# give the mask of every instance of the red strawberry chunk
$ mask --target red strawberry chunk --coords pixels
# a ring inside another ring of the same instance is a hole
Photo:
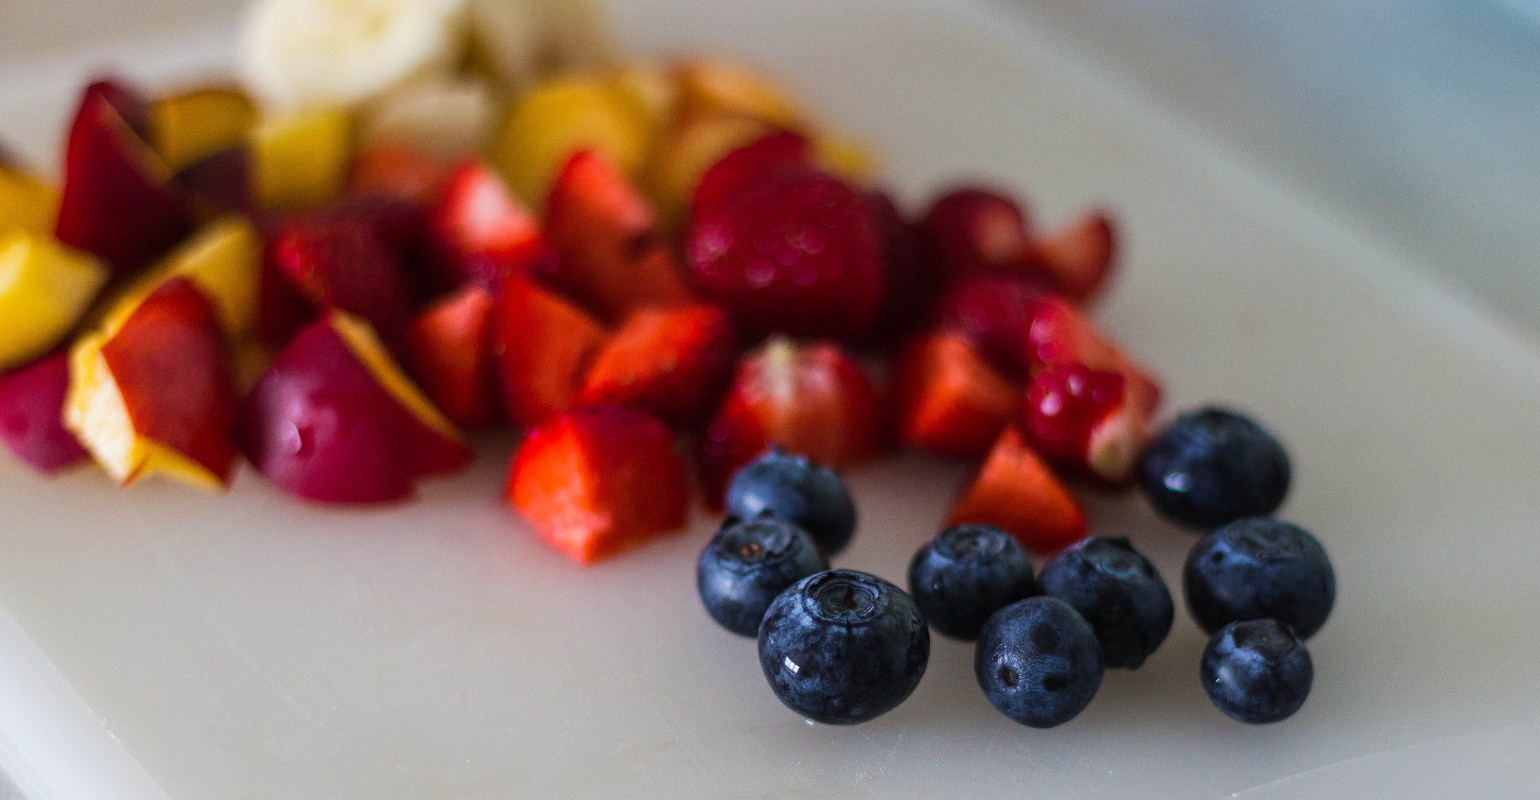
[[[554,183],[547,207],[547,234],[559,257],[540,264],[540,278],[585,306],[611,324],[642,308],[681,305],[690,302],[690,294],[674,258],[658,232],[656,216],[649,204],[628,182],[620,170],[602,156],[586,149],[572,156]]]
[[[456,168],[431,219],[431,232],[438,288],[450,290],[471,282],[494,290],[507,275],[528,271],[533,262],[546,250],[546,244],[534,215],[514,198],[501,177],[487,165],[472,160]]]
[[[1084,537],[1087,529],[1086,518],[1078,503],[1061,482],[1024,442],[1016,429],[1008,427],[1000,436],[977,474],[963,492],[949,518],[948,525],[972,522],[992,524],[1008,532],[1025,547],[1043,553],[1056,551]]]
[[[895,382],[898,434],[901,443],[941,456],[971,457],[986,454],[1018,405],[1018,392],[1004,379],[991,369],[964,339],[954,334],[942,332],[930,335],[910,343],[901,357],[895,372]]]
[[[736,321],[755,337],[778,331],[797,336],[828,336],[847,339],[860,338],[871,326],[883,297],[883,269],[880,245],[867,204],[855,189],[831,175],[809,172],[784,174],[761,189],[695,218],[686,238],[686,254],[698,283],[707,295],[730,309]]]
[[[1035,371],[1047,365],[1064,364],[1079,364],[1091,369],[1120,372],[1126,382],[1125,390],[1130,407],[1145,416],[1152,414],[1160,399],[1160,387],[1147,370],[1118,349],[1093,326],[1088,319],[1066,301],[1056,298],[1043,298],[1036,303],[1025,337],[1028,366]]]
[[[492,316],[495,300],[488,288],[470,284],[456,294],[442,299],[423,310],[408,330],[409,356],[413,375],[429,398],[455,425],[463,429],[473,429],[486,425],[493,418],[495,390],[492,351]]]
[[[786,338],[776,338],[742,360],[727,396],[702,439],[699,465],[709,504],[720,505],[730,475],[772,444],[834,466],[854,465],[878,453],[883,447],[883,410],[881,400],[867,375],[837,346],[826,342],[798,346]]]
[[[778,131],[728,153],[703,174],[693,193],[691,208],[694,216],[714,211],[722,205],[756,189],[783,171],[808,169],[811,165],[812,153],[811,144],[804,135],[790,131]]]
[[[507,492],[510,503],[531,523],[542,538],[572,559],[584,565],[682,527],[686,520],[687,491],[685,466],[675,451],[669,430],[660,422],[638,411],[619,407],[581,409],[554,417],[531,431],[513,459]]]
[[[979,187],[964,187],[947,192],[935,201],[921,225],[922,234],[938,269],[950,279],[970,273],[997,271],[1008,268],[1029,250],[1028,218],[1018,202],[1003,193]]]
[[[1121,483],[1130,477],[1138,455],[1150,437],[1148,415],[1127,402],[1124,377],[1120,372],[1094,370],[1079,364],[1052,364],[1037,370],[1029,384],[1023,406],[1023,429],[1027,438],[1038,451],[1057,463],[1110,483]]]
[[[350,195],[383,197],[405,200],[423,207],[431,207],[439,203],[450,176],[450,169],[435,158],[413,147],[391,143],[368,149],[359,154],[351,166],[346,191]]]
[[[1027,366],[1022,345],[1039,301],[1049,294],[1045,287],[1020,276],[994,275],[971,275],[954,282],[942,295],[935,309],[936,322],[941,329],[955,333],[971,344],[997,368],[1007,375],[1018,376],[1025,374]]]
[[[1062,293],[1076,302],[1083,302],[1095,294],[1105,283],[1113,268],[1117,247],[1117,239],[1111,218],[1100,210],[1091,210],[1049,235],[1034,239],[1024,262],[1027,268],[1047,278]]]
[[[924,321],[926,308],[933,299],[939,280],[925,254],[917,228],[904,218],[890,196],[883,192],[875,191],[866,195],[871,218],[876,229],[881,250],[883,270],[883,297],[870,333],[871,342],[880,345],[889,345],[898,343]]]
[[[696,422],[711,412],[732,374],[736,342],[726,311],[712,306],[690,306],[673,309],[641,310],[632,315],[603,346],[590,368],[577,402],[587,405],[619,404],[637,408],[675,425]]]
[[[510,418],[517,424],[535,424],[574,405],[591,362],[604,343],[607,335],[601,325],[578,307],[525,277],[515,275],[504,282],[497,304],[493,351],[498,359],[504,398]]]

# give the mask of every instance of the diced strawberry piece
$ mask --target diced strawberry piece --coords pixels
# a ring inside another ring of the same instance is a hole
[[[472,429],[486,425],[493,416],[495,391],[492,349],[492,316],[495,300],[488,288],[470,284],[454,295],[442,299],[423,310],[408,330],[410,362],[413,374],[429,399],[459,428]]]
[[[1034,373],[1046,365],[1077,364],[1093,369],[1119,372],[1126,382],[1126,397],[1131,408],[1147,418],[1159,404],[1161,391],[1158,384],[1147,370],[1118,349],[1095,328],[1077,309],[1063,299],[1048,297],[1036,302],[1025,337],[1028,366]]]
[[[257,334],[263,344],[275,351],[282,349],[301,331],[315,321],[319,315],[317,308],[294,288],[272,258],[264,257],[259,280]]]
[[[949,287],[938,302],[935,310],[936,322],[940,328],[960,335],[1006,375],[1021,376],[1026,370],[1022,344],[1039,301],[1049,294],[1044,287],[1019,276],[977,274],[961,278]]]
[[[518,424],[534,424],[574,406],[590,364],[605,342],[606,333],[599,323],[575,305],[521,276],[514,276],[505,281],[498,300],[493,350],[498,357],[505,402],[511,419]]]
[[[508,275],[527,272],[533,262],[547,247],[535,216],[513,197],[500,175],[484,164],[471,160],[456,168],[432,217],[432,238],[438,288],[448,290],[472,283],[495,290]]]
[[[733,372],[736,341],[726,312],[713,306],[690,306],[673,309],[644,310],[634,313],[615,333],[597,354],[578,399],[584,405],[618,404],[637,408],[674,425],[696,422],[712,411]]]
[[[911,342],[900,358],[895,374],[898,435],[901,442],[937,455],[961,457],[980,456],[987,452],[1011,417],[1018,404],[1018,393],[1010,384],[986,364],[967,342],[956,334],[941,332]]]
[[[984,463],[955,506],[947,524],[982,523],[998,526],[1009,533],[1027,548],[1044,553],[1056,551],[1085,537],[1088,523],[1077,501],[1042,461],[1027,447],[1019,433],[1008,426],[998,439]]]
[[[435,158],[413,147],[394,144],[387,144],[364,150],[353,162],[348,179],[346,192],[352,195],[385,197],[406,200],[423,207],[431,207],[437,205],[449,180],[450,168]]]
[[[759,190],[694,219],[687,237],[686,250],[695,278],[707,295],[729,308],[737,322],[755,337],[778,331],[797,336],[829,336],[851,340],[868,332],[883,299],[883,268],[881,247],[866,199],[851,186],[830,175],[811,171],[784,174]]]
[[[881,346],[899,342],[925,320],[927,306],[933,299],[939,280],[933,269],[931,260],[925,256],[918,230],[904,218],[889,195],[878,190],[866,194],[872,220],[880,243],[884,275],[882,300],[870,333],[870,341]]]
[[[732,387],[702,439],[699,465],[708,503],[719,506],[732,473],[772,444],[833,466],[850,466],[877,454],[883,448],[883,407],[879,396],[865,372],[836,345],[822,342],[799,346],[784,338],[775,338],[740,362]]]
[[[1020,204],[1005,194],[978,187],[965,187],[949,191],[937,199],[921,224],[921,230],[930,253],[941,273],[950,279],[970,273],[998,271],[1008,268],[1029,250],[1029,219]]]
[[[614,324],[640,308],[682,305],[690,301],[690,294],[672,254],[658,232],[656,214],[615,165],[594,151],[584,150],[571,157],[553,185],[547,207],[547,236],[559,255],[557,261],[542,264],[542,279]]]
[[[783,171],[809,168],[812,162],[812,147],[806,136],[792,131],[778,131],[730,152],[709,168],[702,176],[693,193],[691,208],[694,216],[710,212],[758,187]]]
[[[1126,401],[1125,378],[1119,372],[1093,370],[1078,364],[1054,364],[1037,370],[1029,384],[1023,408],[1023,429],[1028,440],[1043,454],[1057,463],[1112,484],[1123,483],[1131,477],[1136,459],[1151,436],[1147,414]]]
[[[0,375],[0,436],[16,456],[46,474],[52,474],[87,457],[87,453],[78,440],[62,423],[62,412],[69,384],[68,351],[61,351],[41,358],[28,365]]]
[[[1024,263],[1027,268],[1047,278],[1065,295],[1076,302],[1083,302],[1095,294],[1105,283],[1113,268],[1117,247],[1115,231],[1110,217],[1101,210],[1084,212],[1079,218],[1050,234],[1033,240]]]
[[[612,406],[577,410],[553,418],[531,430],[513,460],[508,487],[509,501],[547,542],[578,563],[586,564],[680,528],[685,524],[688,498],[685,467],[664,424],[636,410]]]

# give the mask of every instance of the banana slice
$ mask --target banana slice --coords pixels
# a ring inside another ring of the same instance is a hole
[[[357,105],[410,78],[430,74],[448,74],[457,66],[466,42],[466,0],[257,0],[249,9],[243,28],[240,52],[241,72],[251,91],[270,108],[290,109],[321,105]]]
[[[525,89],[543,77],[562,72],[586,71],[607,65],[613,61],[613,48],[600,14],[590,0],[469,0],[473,56],[478,65],[498,81],[513,89]]]

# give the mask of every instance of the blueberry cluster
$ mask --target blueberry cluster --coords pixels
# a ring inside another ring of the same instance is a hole
[[[1164,641],[1173,625],[1174,603],[1157,569],[1124,538],[1089,538],[1061,551],[1036,575],[1024,549],[1005,530],[981,523],[948,527],[914,554],[908,573],[908,593],[880,578],[853,570],[829,569],[828,554],[846,546],[856,527],[855,505],[837,472],[799,455],[771,449],[736,473],[727,495],[729,516],[697,561],[697,584],[708,613],[730,632],[757,637],[760,665],[774,693],[786,706],[814,721],[846,725],[871,720],[906,700],[924,674],[930,647],[929,630],[960,640],[976,640],[975,676],[986,697],[1001,713],[1027,726],[1046,728],[1068,722],[1091,702],[1107,668],[1137,669]],[[1145,451],[1140,463],[1140,482],[1156,510],[1184,525],[1212,528],[1191,551],[1184,568],[1183,587],[1190,614],[1212,638],[1200,661],[1203,686],[1221,711],[1245,723],[1283,720],[1302,707],[1314,674],[1303,640],[1322,628],[1335,598],[1335,577],[1323,547],[1304,529],[1270,517],[1288,490],[1289,462],[1280,444],[1259,425],[1233,412],[1207,409],[1180,417]]]

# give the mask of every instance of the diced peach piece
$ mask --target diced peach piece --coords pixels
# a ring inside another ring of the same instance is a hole
[[[6,234],[0,234],[0,372],[29,362],[55,346],[76,324],[108,279],[107,267],[93,256],[61,245],[45,235],[18,229]]]
[[[225,87],[210,87],[164,97],[151,104],[150,114],[153,142],[158,153],[173,171],[177,172],[213,154],[244,142],[256,121],[256,110],[249,98],[238,89]]]
[[[58,209],[58,196],[53,187],[34,177],[14,168],[0,165],[0,232],[7,232],[17,228],[36,233],[51,233]]]
[[[106,319],[107,328],[117,327],[149,295],[166,282],[179,277],[190,279],[214,305],[225,333],[233,340],[242,338],[254,332],[257,320],[262,244],[260,236],[252,223],[241,217],[228,217],[209,225],[172,253],[150,272],[141,278],[118,300]]]
[[[307,210],[336,197],[344,185],[352,153],[350,115],[341,108],[324,108],[297,112],[260,121],[253,134],[256,194],[261,207],[290,211]]]
[[[609,81],[594,77],[573,77],[545,84],[514,104],[489,150],[491,163],[503,173],[514,193],[533,208],[543,210],[552,181],[574,153],[583,150],[595,150],[605,155],[633,180],[641,171],[648,149],[648,133]]]

